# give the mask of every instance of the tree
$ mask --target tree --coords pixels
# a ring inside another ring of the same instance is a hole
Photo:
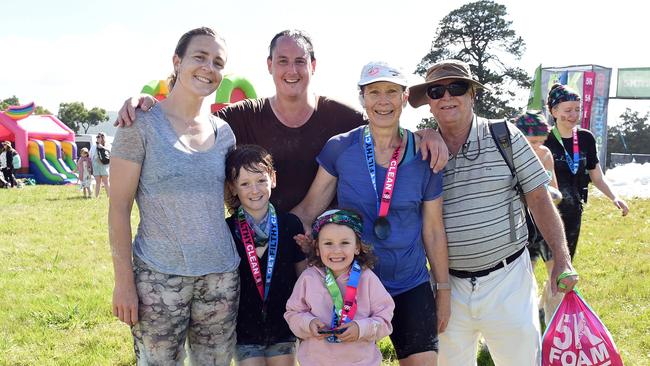
[[[84,106],[83,102],[74,102],[70,103],[60,103],[58,114],[57,116],[62,122],[76,133],[78,133],[82,125],[88,118],[88,112]]]
[[[51,115],[52,113],[47,109],[41,106],[39,106],[37,105],[35,109],[34,114],[39,115]]]
[[[96,107],[92,108],[89,112],[85,107],[83,102],[74,102],[70,103],[61,103],[59,108],[58,117],[61,121],[76,133],[77,133],[83,128],[84,134],[87,134],[89,128],[103,122],[108,121],[109,117],[105,109]]]
[[[105,109],[96,107],[87,112],[87,118],[81,124],[84,129],[85,134],[91,126],[95,126],[101,123],[108,121],[109,117]]]
[[[417,124],[416,128],[417,130],[430,129],[437,129],[438,124],[434,117],[430,117],[428,118],[422,118],[421,122]]]
[[[608,152],[608,161],[609,159],[609,153],[642,154],[650,154],[650,128],[648,121],[650,118],[650,113],[648,111],[642,118],[637,111],[633,112],[630,108],[626,108],[625,112],[620,117],[623,121],[617,125],[608,128],[608,138],[607,142]]]
[[[476,113],[487,118],[510,118],[520,113],[521,108],[513,107],[518,89],[530,88],[532,79],[524,70],[508,64],[520,59],[525,50],[525,42],[511,28],[512,22],[505,19],[507,14],[506,7],[489,0],[483,0],[466,4],[451,12],[440,21],[430,52],[422,58],[416,69],[416,73],[424,76],[429,66],[438,61],[451,58],[462,60],[470,64],[471,69],[478,81],[492,89],[492,93],[479,90],[476,98],[475,109]]]
[[[4,111],[5,110],[10,106],[15,106],[20,105],[19,99],[15,96],[15,95],[11,97],[0,101],[0,110]]]
[[[5,99],[1,101],[0,102],[0,110],[5,110],[10,106],[16,106],[20,105],[20,101],[15,95],[10,98]],[[47,114],[52,114],[49,110],[43,107],[37,105],[35,109],[34,114],[38,115]]]

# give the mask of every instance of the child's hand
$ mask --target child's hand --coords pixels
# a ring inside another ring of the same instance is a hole
[[[309,325],[310,332],[312,336],[313,337],[319,339],[323,339],[328,335],[324,334],[320,334],[318,333],[319,329],[324,329],[328,327],[321,321],[317,318],[313,318]]]
[[[336,336],[343,342],[354,342],[359,339],[360,331],[359,327],[357,323],[352,321],[353,322],[346,323],[336,329],[347,329],[343,333]]]
[[[309,253],[310,249],[312,246],[314,241],[311,237],[304,234],[298,234],[293,237],[296,242],[301,248],[301,249],[305,254]]]

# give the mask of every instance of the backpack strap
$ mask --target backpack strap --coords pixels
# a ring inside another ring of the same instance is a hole
[[[512,185],[513,189],[515,189],[522,199],[525,205],[525,199],[523,193],[523,189],[517,177],[515,167],[510,133],[506,123],[508,122],[505,120],[488,120],[489,129],[496,146],[509,169],[513,180]]]
[[[501,155],[509,169],[513,178],[516,180],[516,171],[514,165],[514,161],[511,140],[510,134],[507,126],[506,125],[506,120],[488,120],[489,129],[493,139]],[[518,186],[517,191],[519,191],[519,183],[517,179],[516,185]]]
[[[528,219],[528,217],[534,222],[532,215],[529,214],[523,189],[517,177],[514,161],[512,145],[510,133],[507,125],[507,121],[504,119],[502,120],[488,120],[488,125],[493,139],[497,148],[509,169],[511,173],[511,186],[517,193],[523,205],[523,210]],[[514,208],[511,202],[510,204],[510,232],[511,240],[516,241],[514,215]],[[536,236],[536,232],[533,237],[533,240]]]

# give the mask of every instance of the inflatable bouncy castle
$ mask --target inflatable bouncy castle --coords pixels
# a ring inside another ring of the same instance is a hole
[[[11,106],[7,110],[0,112],[0,141],[11,141],[20,156],[23,166],[17,171],[19,175],[29,174],[40,184],[67,184],[76,183],[78,177],[73,172],[76,167],[77,149],[74,132],[55,116],[51,115],[32,115],[36,105],[33,102],[22,106]]]
[[[223,77],[222,81],[216,91],[215,103],[211,105],[211,112],[214,113],[230,104],[246,99],[252,99],[257,98],[255,90],[251,82],[246,79],[246,78],[231,74]]]
[[[169,88],[167,80],[153,80],[147,84],[142,88],[141,93],[152,95],[155,99],[159,101],[164,100],[167,96],[169,92]]]
[[[252,99],[257,98],[255,90],[251,82],[246,78],[233,74],[229,74],[224,76],[216,92],[215,99],[215,103],[211,105],[211,112],[214,113],[228,105],[246,99]],[[158,101],[164,100],[169,93],[169,86],[167,80],[152,80],[142,88],[141,93],[152,95]]]

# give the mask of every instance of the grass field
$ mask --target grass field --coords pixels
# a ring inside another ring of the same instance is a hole
[[[85,200],[75,187],[37,186],[16,190],[0,190],[0,207],[3,214],[0,222],[0,365],[134,365],[130,334],[127,328],[111,315],[112,268],[107,233],[107,199]],[[608,201],[593,197],[586,209],[578,253],[574,264],[581,276],[580,288],[585,298],[609,328],[627,365],[650,366],[650,200],[630,200],[631,214],[624,219]],[[540,283],[546,277],[539,263],[536,271]],[[382,342],[382,349],[387,355],[390,351],[390,343]],[[138,218],[134,212],[133,223]]]

